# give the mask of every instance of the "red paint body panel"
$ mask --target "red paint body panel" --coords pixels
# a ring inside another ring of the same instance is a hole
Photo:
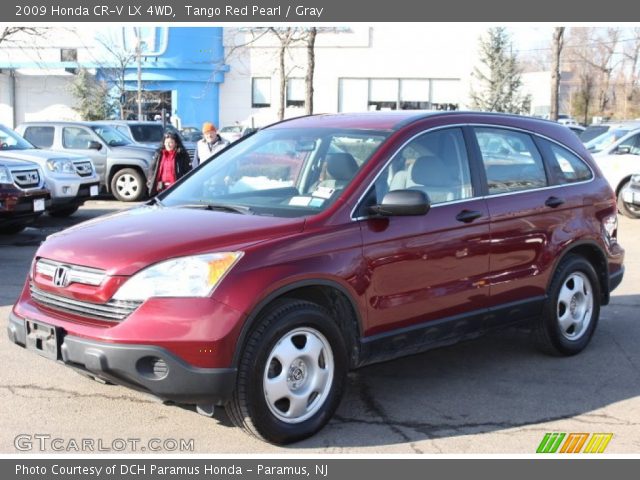
[[[624,250],[616,243],[609,245],[603,240],[602,221],[616,212],[613,194],[577,137],[567,129],[551,122],[521,117],[466,113],[425,114],[414,112],[383,113],[306,117],[284,122],[267,129],[306,128],[347,128],[391,131],[388,138],[358,172],[339,199],[322,213],[301,218],[243,215],[195,209],[145,207],[82,224],[49,238],[38,250],[37,257],[105,270],[109,278],[99,287],[74,284],[68,287],[55,287],[50,278],[37,274],[33,280],[41,290],[83,301],[105,303],[131,275],[150,265],[170,258],[219,251],[244,251],[244,255],[231,270],[209,298],[150,298],[122,323],[111,323],[60,312],[34,303],[29,292],[29,279],[13,311],[18,316],[58,326],[71,335],[113,343],[155,345],[168,349],[190,365],[209,368],[230,367],[241,343],[241,333],[257,307],[291,285],[333,284],[349,297],[357,315],[360,340],[443,319],[485,311],[489,308],[544,295],[560,255],[577,242],[589,242],[606,254],[610,275],[622,269]],[[434,205],[427,215],[384,218],[355,218],[354,211],[377,176],[400,147],[417,134],[439,126],[469,126],[487,124],[531,131],[567,146],[587,161],[597,176],[591,182],[497,196],[478,195],[468,200]],[[464,209],[482,213],[473,223],[462,223],[455,218]],[[562,196],[566,203],[556,209],[544,205],[550,195]]]

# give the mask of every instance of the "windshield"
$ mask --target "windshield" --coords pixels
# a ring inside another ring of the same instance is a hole
[[[254,214],[287,217],[304,216],[320,212],[336,200],[360,169],[388,136],[388,132],[353,130],[321,129],[275,129],[261,131],[221,153],[210,161],[206,162],[185,180],[167,193],[160,196],[164,206],[197,205],[244,207]]]
[[[106,143],[110,146],[115,146],[113,147],[121,146],[130,145],[131,141],[124,135],[113,128],[108,126],[103,125],[91,126],[91,129]]]
[[[628,129],[617,128],[619,129],[612,129],[596,137],[585,144],[586,148],[593,153],[597,153],[603,150],[614,143],[631,131]]]
[[[32,149],[37,148],[31,144],[16,133],[0,125],[0,150],[21,150]]]

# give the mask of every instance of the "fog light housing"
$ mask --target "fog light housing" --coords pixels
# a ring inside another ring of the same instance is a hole
[[[159,380],[165,378],[169,372],[169,366],[164,360],[158,357],[152,356],[140,358],[135,366],[140,375],[152,380]]]

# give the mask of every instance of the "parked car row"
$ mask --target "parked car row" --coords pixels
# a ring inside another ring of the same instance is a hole
[[[0,214],[2,218],[0,225],[0,233],[14,233],[23,229],[46,209],[50,215],[62,217],[72,215],[88,198],[99,195],[99,177],[90,158],[86,156],[39,149],[8,128],[0,125],[0,190],[2,191],[0,203]]]

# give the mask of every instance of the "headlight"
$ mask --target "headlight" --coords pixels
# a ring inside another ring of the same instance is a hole
[[[9,171],[7,167],[0,166],[0,184],[9,184],[13,183],[13,181]]]
[[[152,297],[207,297],[242,256],[244,252],[223,252],[217,253],[177,258],[162,262],[147,268],[134,275],[119,289],[113,297],[114,300],[143,301]]]
[[[67,159],[51,159],[46,162],[48,170],[57,173],[65,173],[72,174],[76,173],[75,168],[72,161]]]

